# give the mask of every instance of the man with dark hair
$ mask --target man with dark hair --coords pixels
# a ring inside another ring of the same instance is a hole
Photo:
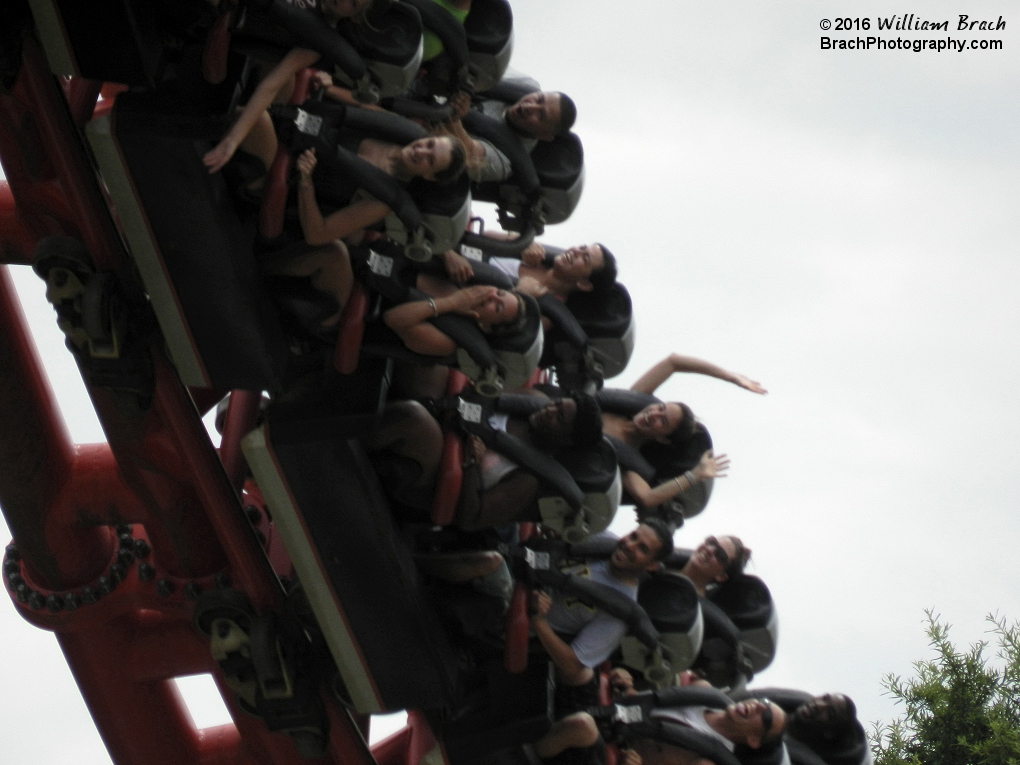
[[[561,593],[534,592],[532,626],[537,637],[558,669],[562,682],[569,686],[587,685],[594,677],[593,668],[608,658],[616,649],[627,630],[627,625],[621,620]],[[610,587],[636,600],[640,575],[644,572],[658,569],[660,560],[673,550],[672,532],[659,519],[653,519],[641,524],[628,535],[619,540],[609,560],[590,560],[567,571]]]
[[[526,95],[510,106],[496,100],[481,101],[480,111],[490,117],[504,121],[517,135],[528,152],[533,151],[539,141],[550,141],[569,132],[576,119],[577,111],[575,103],[566,95],[557,91],[535,91]],[[509,158],[489,141],[469,135],[460,120],[470,108],[470,101],[466,94],[459,94],[451,100],[455,118],[446,124],[450,131],[463,142],[467,151],[467,171],[472,180],[479,182],[507,180],[513,172]]]
[[[537,515],[536,503],[542,488],[541,480],[498,452],[487,448],[479,438],[471,436],[466,443],[466,449],[474,458],[465,471],[455,525],[470,530],[491,527]],[[489,425],[525,441],[554,458],[563,450],[591,448],[602,439],[601,411],[593,396],[577,392],[569,397],[553,400],[525,419],[500,415],[490,416]]]
[[[835,693],[816,696],[798,706],[789,714],[786,735],[790,740],[791,754],[798,745],[803,745],[827,762],[833,765],[857,765],[867,761],[868,745],[865,733],[856,715],[856,705],[847,695]]]
[[[556,92],[559,98],[560,104],[560,113],[559,128],[556,135],[566,135],[571,129],[576,121],[577,113],[576,105],[571,98],[564,93],[560,92]]]

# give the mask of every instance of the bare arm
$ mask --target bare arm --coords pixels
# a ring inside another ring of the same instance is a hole
[[[590,681],[594,675],[593,670],[581,663],[571,647],[557,635],[545,619],[551,605],[551,600],[547,594],[535,591],[532,595],[532,606],[536,610],[531,620],[533,630],[549,656],[563,676],[567,684],[573,686],[582,685]]]
[[[335,85],[331,76],[326,72],[319,70],[314,73],[313,86],[322,91],[325,97],[344,104],[375,111],[385,112],[387,110],[377,105],[364,104],[356,100],[351,90]]]
[[[714,457],[710,451],[705,451],[696,467],[681,476],[669,479],[654,487],[650,486],[639,474],[633,471],[625,471],[622,478],[623,487],[636,501],[640,507],[646,508],[653,507],[673,499],[680,494],[690,489],[696,484],[708,478],[724,478],[729,466],[729,459],[725,454]]]
[[[259,84],[234,124],[218,144],[202,158],[210,173],[217,172],[230,160],[237,148],[247,136],[261,115],[272,103],[277,94],[299,70],[314,64],[321,57],[318,52],[300,48],[295,48],[288,53]]]
[[[316,199],[312,176],[317,162],[314,149],[308,149],[300,155],[296,163],[300,176],[298,187],[298,209],[300,222],[306,242],[313,245],[323,245],[350,235],[383,219],[389,212],[389,208],[384,204],[376,200],[362,200],[347,206],[323,218]]]
[[[704,360],[672,353],[670,356],[656,364],[631,386],[632,390],[648,394],[652,394],[675,373],[687,372],[701,374],[727,381],[753,392],[763,394],[768,393],[760,384],[739,373],[731,372]]]
[[[456,345],[447,335],[430,323],[431,319],[448,312],[478,318],[473,309],[483,303],[497,291],[495,287],[477,286],[458,290],[450,295],[429,300],[410,301],[391,308],[384,313],[383,320],[402,340],[409,349],[417,353],[428,355],[444,356],[456,351]]]
[[[456,351],[456,346],[452,339],[428,321],[437,315],[428,301],[412,301],[395,306],[384,313],[383,320],[401,339],[405,346],[411,351],[425,355],[446,356]]]

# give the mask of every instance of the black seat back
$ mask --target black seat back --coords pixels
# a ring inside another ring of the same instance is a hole
[[[740,687],[757,673],[768,667],[774,659],[778,640],[778,616],[769,589],[760,578],[750,575],[743,574],[731,578],[709,593],[703,606],[706,617],[705,637],[701,654],[696,665],[707,673],[709,681],[718,686],[735,688]]]
[[[603,379],[609,379],[623,373],[633,352],[635,340],[635,328],[632,302],[629,293],[623,284],[616,282],[609,291],[574,291],[567,299],[566,304],[588,337],[588,345],[602,368]]]
[[[464,23],[475,90],[479,92],[485,91],[494,86],[504,75],[511,59],[514,42],[512,11],[508,0],[473,0],[470,13]]]
[[[652,682],[658,676],[664,685],[671,685],[677,673],[690,667],[698,655],[703,637],[704,625],[697,592],[692,583],[684,577],[668,573],[653,574],[640,584],[638,602],[646,611],[660,634],[660,642],[667,650],[664,656],[666,666],[661,669],[653,662],[651,654],[636,640],[629,636],[620,643],[624,664],[642,673]]]
[[[349,19],[341,19],[336,31],[346,39],[365,62],[368,77],[354,75],[340,68],[333,79],[353,88],[355,97],[363,103],[377,103],[382,98],[398,96],[406,92],[413,82],[421,64],[423,27],[418,11],[403,3],[375,0],[362,23]]]

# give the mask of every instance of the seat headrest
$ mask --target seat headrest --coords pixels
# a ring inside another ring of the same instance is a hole
[[[373,84],[367,88],[355,78],[349,76],[342,68],[336,71],[336,79],[343,84],[353,88],[357,99],[365,103],[377,103],[379,99],[402,95],[410,88],[420,67],[423,53],[422,21],[415,10],[399,2],[389,3],[375,2],[363,24],[349,19],[342,20],[336,29],[363,58]]]
[[[589,346],[602,366],[605,380],[617,376],[625,369],[632,355],[635,342],[635,327],[631,297],[624,286],[617,281],[609,291],[575,291],[569,295],[566,304],[589,338]]]
[[[463,25],[465,30],[469,49],[473,52],[494,55],[501,53],[512,40],[513,34],[513,13],[508,0],[473,0],[470,12]],[[486,88],[478,87],[479,93],[492,87],[502,78],[505,68]]]
[[[757,577],[744,574],[728,580],[708,595],[708,599],[725,613],[740,632],[739,640],[744,662],[752,672],[759,672],[769,666],[775,657],[778,640],[778,615],[767,586]]]
[[[699,618],[700,608],[697,590],[691,581],[685,577],[663,572],[654,574],[639,585],[638,600],[660,632],[687,632]]]
[[[572,132],[564,136],[558,136],[551,141],[539,141],[537,146],[532,150],[531,155],[542,189],[543,208],[545,213],[545,222],[551,224],[562,222],[569,218],[579,202],[583,189],[585,176],[583,150],[580,139]]]
[[[422,218],[422,226],[424,237],[421,242],[416,241],[417,230],[408,231],[407,226],[395,212],[387,216],[384,226],[388,237],[406,248],[412,245],[419,245],[412,249],[405,249],[407,256],[415,260],[429,260],[432,256],[456,247],[470,218],[470,185],[466,176],[462,176],[451,184],[443,185],[417,178],[408,185],[408,192]]]
[[[486,91],[494,86],[504,75],[508,67],[514,47],[513,18],[511,8],[507,0],[474,0],[469,14],[464,23],[476,93]]]
[[[660,634],[660,643],[666,650],[664,657],[668,666],[668,671],[659,670],[657,679],[654,671],[649,678],[649,671],[654,665],[652,656],[631,638],[625,638],[621,643],[623,662],[635,670],[645,673],[648,679],[657,682],[658,687],[673,685],[677,673],[691,667],[700,650],[704,634],[704,622],[697,592],[692,582],[685,577],[663,572],[652,575],[641,583],[637,599]],[[695,688],[674,688],[667,691],[683,694]]]
[[[616,282],[609,291],[574,291],[567,297],[566,304],[590,338],[619,338],[633,330],[633,304],[628,291],[622,283]]]
[[[571,518],[570,525],[564,523],[573,514],[559,503],[540,500],[544,523],[558,532],[572,545],[580,544],[591,535],[605,530],[612,522],[618,509],[622,495],[622,482],[614,450],[605,437],[590,449],[567,449],[557,456],[558,461],[565,467],[584,494],[582,514]]]
[[[752,575],[742,574],[726,580],[706,596],[723,610],[740,630],[745,630],[766,627],[774,611],[774,604],[769,589],[761,579]]]
[[[525,322],[517,331],[506,334],[488,334],[489,341],[496,355],[506,387],[522,387],[537,367],[544,345],[544,335],[541,322],[541,314],[536,300],[532,296],[521,295],[525,313]]]
[[[584,492],[608,492],[615,482],[618,472],[616,453],[609,441],[604,436],[596,445],[586,449],[571,449],[564,452],[559,459],[573,476]]]

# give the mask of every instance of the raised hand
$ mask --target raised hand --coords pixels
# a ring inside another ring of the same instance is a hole
[[[714,456],[711,450],[704,453],[694,471],[698,474],[700,479],[717,478],[725,478],[729,468],[730,460],[726,454]]]
[[[744,375],[739,373],[733,373],[733,377],[732,382],[740,387],[755,393],[763,395],[769,393],[761,384],[756,381],[752,380]]]

